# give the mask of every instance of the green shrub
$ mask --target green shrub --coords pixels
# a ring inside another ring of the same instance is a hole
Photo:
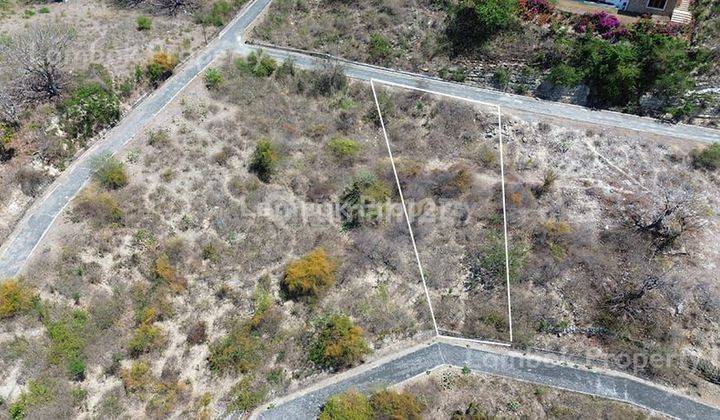
[[[364,355],[370,353],[370,349],[367,344],[363,336],[364,332],[351,321],[349,317],[342,315],[332,315],[323,321],[319,327],[314,344],[310,350],[309,359],[318,366],[324,368],[340,369],[354,365],[361,360]]]
[[[351,389],[343,393],[335,395],[329,398],[327,402],[324,406],[318,420],[369,420],[373,418],[373,410],[367,397],[356,390]]]
[[[162,330],[158,327],[148,324],[142,324],[135,330],[134,334],[129,343],[129,351],[132,356],[136,357],[144,353],[159,349],[165,342],[165,336]]]
[[[102,130],[111,127],[119,120],[121,115],[120,106],[120,100],[111,87],[100,82],[92,81],[82,83],[72,91],[69,98],[62,102],[60,107],[63,124],[70,137],[85,139],[90,138]]]
[[[39,13],[44,14],[50,13],[50,9],[47,7],[41,7],[38,11]]]
[[[509,83],[509,72],[505,69],[498,69],[493,73],[492,80],[495,85],[496,86],[504,91],[506,89]]]
[[[581,69],[585,83],[590,89],[590,97],[595,105],[610,106],[619,106],[626,105],[630,100],[639,98],[638,84],[641,73],[641,69],[639,65],[637,52],[633,45],[625,41],[614,43],[593,37],[583,37],[575,48],[575,66]]]
[[[471,0],[476,15],[481,26],[480,30],[489,35],[511,27],[517,20],[517,14],[519,6],[517,0]]]
[[[247,325],[243,324],[236,324],[226,336],[216,341],[210,345],[210,354],[208,358],[209,366],[212,371],[223,373],[247,373],[256,367],[261,360],[262,352],[262,344],[257,336],[253,335]]]
[[[711,145],[706,147],[701,151],[694,150],[692,154],[693,163],[696,168],[703,168],[710,171],[714,171],[720,168],[720,142],[716,142]]]
[[[209,68],[206,72],[204,76],[204,80],[206,88],[213,90],[218,88],[222,84],[223,80],[223,76],[218,70],[214,68]]]
[[[49,359],[52,364],[56,364],[65,363],[67,371],[71,379],[76,380],[83,380],[85,376],[85,355],[84,353],[87,339],[89,322],[87,313],[81,310],[77,310],[70,313],[62,315],[58,321],[49,322],[46,326],[51,342],[49,355]]]
[[[505,280],[506,266],[506,258],[504,240],[501,235],[493,234],[489,234],[483,248],[483,252],[480,261],[481,267],[491,275],[494,279],[501,280]],[[508,259],[510,280],[514,282],[518,281],[518,277],[523,266],[525,265],[527,250],[521,246],[515,245],[508,248]]]
[[[265,386],[259,385],[253,381],[253,378],[249,376],[245,376],[231,388],[229,394],[231,401],[229,407],[231,411],[248,412],[258,406],[265,398],[267,391]]]
[[[333,285],[335,282],[335,276],[336,264],[326,253],[324,249],[320,248],[316,248],[304,257],[293,262],[287,266],[281,285],[290,298],[294,299],[307,297],[312,298],[316,297]]]
[[[268,77],[272,75],[277,68],[277,64],[275,60],[268,56],[262,51],[257,52],[253,52],[248,55],[246,59],[238,58],[235,63],[237,68],[242,71],[253,75],[257,77]]]
[[[261,139],[257,144],[254,152],[251,158],[249,169],[257,175],[260,180],[266,183],[270,182],[277,170],[279,159],[278,154],[274,146],[269,139]]]
[[[136,21],[137,25],[137,30],[141,31],[146,30],[150,30],[152,26],[152,22],[150,18],[146,16],[142,15],[144,16],[139,16]]]
[[[580,84],[583,78],[581,73],[573,67],[567,64],[561,63],[552,68],[548,76],[549,81],[556,85],[567,87],[574,87]]]
[[[387,38],[380,34],[372,34],[369,41],[368,52],[372,61],[378,63],[382,63],[386,61],[392,54],[392,47],[390,42]]]
[[[123,369],[120,374],[126,392],[133,392],[142,391],[148,388],[152,383],[154,379],[150,371],[150,367],[146,361],[134,361],[129,368]]]
[[[105,188],[113,190],[124,187],[128,182],[128,176],[124,168],[124,164],[107,153],[94,159],[92,163],[92,173],[93,179]]]
[[[7,279],[0,284],[0,318],[7,318],[30,311],[33,306],[33,299],[35,295],[33,289],[29,286],[16,279]]]
[[[340,202],[343,207],[344,211],[342,215],[344,227],[348,229],[355,228],[367,223],[376,222],[381,213],[381,207],[390,197],[390,188],[383,182],[377,179],[373,174],[367,173],[363,173],[356,176],[353,180],[350,185],[346,187],[340,197]]]
[[[53,399],[53,390],[51,385],[42,380],[31,380],[28,384],[27,390],[21,393],[17,400],[9,406],[9,415],[12,420],[19,420],[23,419],[28,415],[30,410],[34,407],[40,406],[49,402]]]
[[[335,158],[341,161],[353,161],[358,155],[361,149],[360,144],[354,140],[346,138],[334,138],[328,142],[328,149]]]
[[[419,420],[422,418],[421,414],[425,407],[414,395],[407,393],[390,390],[382,390],[372,394],[370,398],[370,404],[374,412],[374,418],[391,419],[396,419]]]

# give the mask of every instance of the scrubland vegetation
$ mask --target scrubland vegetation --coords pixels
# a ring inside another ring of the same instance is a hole
[[[232,410],[242,414],[273,397],[372,358],[402,344],[431,336],[432,324],[405,221],[371,90],[367,84],[349,82],[338,67],[306,72],[258,53],[247,57],[228,57],[199,78],[117,157],[104,157],[93,164],[93,180],[70,204],[18,280],[4,280],[0,289],[0,369],[8,373],[0,385],[10,395],[4,408],[14,418],[87,416],[218,417]],[[506,273],[496,111],[414,92],[379,88],[379,101],[394,153],[403,194],[412,210],[414,232],[439,325],[447,333],[479,338],[507,339],[506,274],[510,276],[517,347],[544,347],[571,352],[596,351],[596,356],[668,354],[678,357],[670,364],[630,365],[636,373],[691,389],[702,397],[713,398],[718,377],[711,358],[719,311],[714,263],[719,258],[717,145],[691,149],[630,134],[503,115],[510,272]],[[367,397],[357,394],[334,400],[327,414],[356,406],[370,417],[388,418],[401,409],[409,418],[435,406],[409,394],[382,391]],[[503,408],[516,413],[524,409],[519,396]],[[451,410],[469,411],[466,401]],[[481,412],[506,412],[483,405]],[[344,211],[326,211],[338,203]]]
[[[3,283],[3,305],[9,317],[3,328],[1,368],[11,373],[0,386],[17,389],[8,400],[30,418],[41,413],[101,416],[218,416],[233,409],[243,413],[289,388],[356,365],[399,342],[429,336],[429,318],[409,238],[403,220],[379,221],[361,211],[363,195],[393,206],[399,203],[385,144],[374,121],[372,95],[366,84],[351,84],[337,68],[310,73],[298,70],[290,63],[276,64],[262,54],[215,63],[212,72],[223,80],[220,84],[207,83],[207,74],[197,80],[123,154],[94,161],[92,182],[77,196],[19,281]],[[344,199],[351,211],[345,215],[319,212],[323,207]],[[63,386],[79,389],[76,403],[66,395]],[[42,398],[36,398],[31,384],[44,384]],[[306,214],[281,211],[302,205]]]
[[[355,419],[376,419],[399,418],[407,419],[440,418],[459,420],[502,418],[627,418],[644,419],[661,417],[631,405],[537,385],[486,375],[471,373],[469,369],[443,368],[393,387],[372,392],[367,395],[355,390],[350,390],[330,398],[323,408],[320,418],[324,420]]]
[[[0,190],[0,237],[7,235],[36,197],[99,135],[116,124],[124,113],[139,99],[172,74],[176,64],[188,56],[226,23],[244,2],[208,1],[169,1],[51,2],[46,5],[37,5],[11,0],[0,3],[0,91]]]
[[[254,29],[256,40],[338,55],[349,59],[419,72],[424,72],[458,82],[466,81],[522,94],[531,94],[548,99],[568,101],[599,108],[607,108],[675,120],[693,120],[700,124],[718,125],[717,95],[702,93],[702,88],[717,87],[717,83],[707,81],[720,59],[715,44],[707,41],[717,20],[707,2],[696,2],[703,29],[695,37],[690,29],[642,18],[633,23],[623,23],[616,16],[603,11],[577,15],[558,10],[547,0],[508,0],[456,1],[404,0],[379,5],[363,2],[339,2],[282,0],[273,3],[265,21]]]

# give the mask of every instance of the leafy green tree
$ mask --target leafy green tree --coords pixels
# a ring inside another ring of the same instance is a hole
[[[641,74],[641,69],[638,63],[637,51],[630,43],[625,41],[614,43],[591,36],[586,36],[579,41],[576,48],[575,65],[582,70],[585,82],[590,89],[590,97],[594,105],[607,106],[623,106],[632,100],[638,98],[639,81]]]

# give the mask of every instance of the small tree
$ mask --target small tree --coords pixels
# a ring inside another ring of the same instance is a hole
[[[66,59],[66,50],[73,40],[75,33],[70,27],[53,22],[46,22],[33,25],[27,31],[16,36],[9,45],[0,52],[18,71],[17,77],[29,90],[33,94],[48,97],[53,97],[59,94],[64,84],[64,67]]]
[[[332,315],[321,323],[313,346],[310,350],[309,359],[317,365],[324,368],[339,369],[352,366],[361,360],[363,356],[371,352],[363,336],[363,330],[355,325],[350,318],[344,315]]]
[[[104,187],[113,190],[124,187],[128,182],[128,176],[124,168],[124,164],[110,155],[106,154],[96,158],[93,162],[93,166],[92,175],[95,181]]]
[[[291,263],[286,269],[284,279],[283,277],[282,286],[288,296],[294,299],[301,298],[315,298],[335,283],[335,277],[336,263],[328,256],[323,248],[316,248],[304,257]]]
[[[260,180],[266,183],[270,182],[277,170],[279,159],[277,151],[269,139],[261,139],[258,143],[252,156],[249,169],[257,175]]]

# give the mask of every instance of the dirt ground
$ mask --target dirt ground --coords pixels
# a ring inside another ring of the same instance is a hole
[[[423,413],[426,418],[449,418],[454,415],[470,414],[483,415],[489,418],[557,418],[562,419],[579,418],[612,419],[620,418],[653,419],[666,418],[640,408],[627,404],[543,386],[476,373],[464,373],[458,368],[440,368],[429,373],[412,379],[393,388],[414,394],[427,407]]]

